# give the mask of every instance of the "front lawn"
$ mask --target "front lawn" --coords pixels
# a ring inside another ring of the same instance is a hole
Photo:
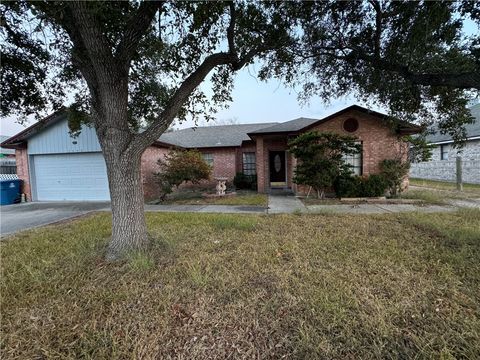
[[[63,358],[115,359],[164,358],[189,359],[262,358],[335,359],[480,358],[480,210],[461,210],[453,213],[430,214],[420,213],[377,215],[280,215],[276,216],[170,213],[146,213],[153,244],[150,254],[135,254],[123,263],[106,263],[102,256],[110,231],[110,214],[102,213],[68,223],[24,232],[1,242],[2,359]]]
[[[157,203],[159,204],[172,205],[170,204],[185,205],[189,204],[194,205],[207,205],[211,204],[220,205],[234,205],[267,206],[268,200],[267,195],[251,191],[244,191],[240,190],[234,195],[222,197],[205,197],[203,193],[198,191],[184,191],[172,193],[165,201]]]
[[[413,178],[410,178],[409,181],[410,185],[426,187],[443,190],[456,190],[456,183],[452,182],[439,181]],[[464,183],[463,186],[464,190],[468,192],[472,192],[476,193],[480,195],[480,184],[474,184]]]

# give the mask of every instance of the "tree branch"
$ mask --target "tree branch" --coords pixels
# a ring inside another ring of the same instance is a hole
[[[376,0],[370,0],[369,2],[373,7],[375,9],[376,17],[375,16],[376,22],[375,36],[374,53],[376,58],[380,58],[381,48],[381,42],[382,24],[383,12],[382,14],[381,4]]]
[[[100,68],[111,68],[113,59],[112,52],[111,53],[112,46],[106,36],[101,30],[101,26],[96,18],[87,9],[88,3],[84,1],[73,1],[68,3],[74,23],[75,29],[72,28],[72,33],[75,35],[72,41],[76,40],[82,44],[96,70]]]
[[[152,143],[158,139],[162,133],[166,130],[191,94],[200,84],[205,78],[211,70],[217,66],[230,64],[234,70],[238,70],[254,58],[254,56],[265,50],[265,48],[257,48],[249,51],[242,59],[238,59],[236,55],[224,52],[213,54],[207,57],[197,69],[185,79],[181,85],[176,91],[165,108],[154,122],[143,132],[137,136],[131,145],[132,150],[141,152]]]
[[[157,11],[162,7],[163,3],[162,1],[143,1],[140,5],[136,13],[132,16],[131,16],[126,25],[123,36],[119,44],[115,53],[115,57],[121,62],[128,66],[128,64],[134,55],[138,47],[139,42],[145,34],[148,28],[151,24]]]
[[[376,58],[368,55],[358,50],[356,50],[349,55],[351,59],[355,58],[360,59],[369,63],[375,68],[396,73],[415,84],[427,86],[441,86],[452,87],[462,89],[475,89],[480,90],[480,72],[439,73],[420,73],[412,71],[408,66],[388,61],[381,58]]]
[[[229,25],[227,29],[227,39],[228,43],[229,53],[234,54],[236,54],[235,41],[234,43],[235,32],[235,28],[236,14],[234,1],[230,1],[229,3],[230,15],[230,21]]]
[[[317,47],[310,55],[300,55],[305,59],[322,56],[327,56],[340,61],[345,61],[352,64],[358,61],[363,61],[376,69],[395,73],[416,85],[431,86],[442,86],[463,89],[475,89],[480,90],[480,71],[463,72],[455,73],[421,73],[411,70],[408,66],[389,61],[382,58],[366,54],[360,47],[340,47],[336,49],[333,47],[324,47],[326,48]],[[337,54],[334,50],[347,49],[351,51],[343,56]]]
[[[131,148],[141,152],[152,143],[158,139],[162,133],[166,130],[191,94],[200,84],[214,67],[230,63],[237,60],[231,54],[222,52],[210,55],[203,62],[196,70],[187,77],[173,95],[169,102],[156,121],[153,122],[145,131],[138,135],[131,145]]]
[[[203,62],[187,77],[176,91],[165,108],[154,122],[143,132],[137,136],[131,145],[131,149],[141,153],[148,146],[159,138],[162,133],[166,130],[194,90],[198,87],[212,69],[221,65],[231,65],[233,71],[239,70],[254,58],[258,54],[269,49],[263,45],[253,48],[249,51],[240,59],[237,54],[234,40],[236,15],[234,3],[230,1],[229,5],[230,13],[230,22],[227,31],[227,38],[229,50],[228,53],[224,52],[220,52],[207,56]]]

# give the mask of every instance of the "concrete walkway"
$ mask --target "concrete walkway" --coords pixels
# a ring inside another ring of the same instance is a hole
[[[355,204],[357,205],[349,204],[340,204],[338,205],[311,205],[307,207],[309,213],[339,213],[362,214],[381,214],[390,213],[413,212],[417,211],[426,213],[455,211],[458,207],[450,206],[442,206],[436,205],[424,206],[409,204]]]
[[[284,213],[305,212],[309,212],[305,206],[302,201],[297,198],[293,195],[268,195],[268,208],[267,213],[272,214]]]
[[[207,213],[254,214],[307,213],[339,213],[362,214],[376,214],[389,213],[412,212],[416,211],[429,213],[454,211],[459,208],[480,208],[480,201],[476,199],[452,200],[449,205],[427,205],[403,204],[360,204],[312,205],[306,206],[299,199],[292,195],[276,194],[268,196],[268,208],[261,206],[205,205],[145,205],[145,211],[158,212],[184,212]],[[35,202],[4,206],[0,207],[0,236],[36,227],[63,221],[97,211],[110,211],[110,203],[106,202]]]
[[[250,213],[257,214],[262,214],[266,213],[266,208],[262,206],[234,205],[151,205],[145,204],[145,211],[160,212],[188,212],[211,213],[241,213],[246,214]]]

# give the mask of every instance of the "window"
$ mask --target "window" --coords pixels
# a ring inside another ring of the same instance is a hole
[[[243,174],[248,175],[252,175],[250,176],[256,175],[256,156],[255,152],[244,152],[243,155]]]
[[[441,160],[448,160],[448,145],[440,145],[440,156]]]
[[[213,166],[214,160],[213,154],[211,153],[202,153],[202,156],[204,160],[209,166]]]
[[[358,176],[362,175],[362,150],[361,149],[358,153],[351,155],[352,154],[346,155],[343,156],[345,163],[349,164],[351,169],[354,174]],[[361,144],[361,141],[357,143]]]
[[[346,132],[350,132],[351,133],[357,131],[359,127],[359,125],[358,121],[354,118],[349,118],[343,122],[343,128]]]

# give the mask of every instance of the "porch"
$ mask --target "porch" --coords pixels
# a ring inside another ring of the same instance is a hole
[[[288,152],[288,148],[287,144],[289,139],[288,135],[264,135],[255,137],[256,145],[256,160],[257,182],[258,192],[263,193],[296,193],[296,184],[293,183],[293,171],[296,165],[296,160],[294,156]]]

